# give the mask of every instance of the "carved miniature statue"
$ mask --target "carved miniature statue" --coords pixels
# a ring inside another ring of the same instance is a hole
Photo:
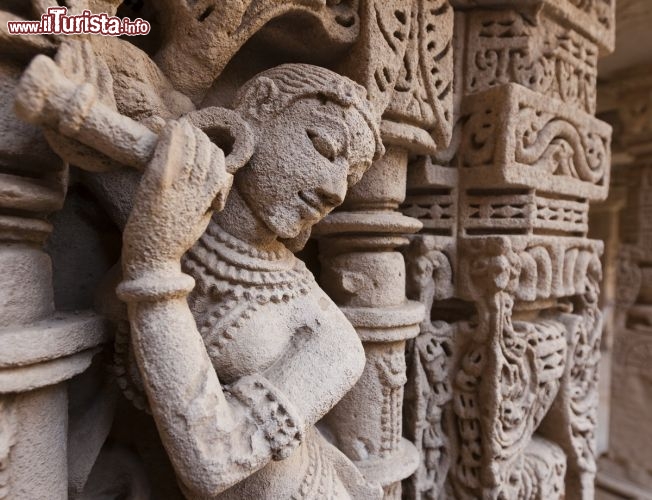
[[[300,248],[308,238],[312,226],[343,201],[348,187],[357,181],[383,149],[377,123],[362,87],[328,69],[302,64],[281,65],[257,75],[239,90],[233,111],[209,107],[148,129],[102,104],[92,104],[87,83],[73,89],[48,59],[35,62],[31,71],[53,71],[53,78],[35,77],[35,91],[20,94],[33,101],[22,101],[23,114],[36,121],[58,114],[41,111],[54,103],[46,92],[86,101],[60,109],[58,123],[45,125],[110,157],[142,166],[147,161],[123,235],[122,280],[116,293],[127,304],[133,352],[152,415],[185,494],[191,498],[373,498],[382,494],[379,486],[367,484],[353,464],[314,429],[314,425],[349,391],[361,374],[366,359],[356,332],[340,310],[320,288],[302,262],[286,247]],[[220,118],[230,123],[235,142],[228,158],[206,135],[218,127]],[[88,132],[88,127],[108,121],[116,125]],[[121,137],[135,138],[138,147],[125,147]],[[237,168],[232,166],[234,156],[239,156]],[[32,82],[26,75],[23,88]]]

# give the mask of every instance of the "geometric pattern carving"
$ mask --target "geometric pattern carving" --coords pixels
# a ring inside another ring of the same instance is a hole
[[[588,227],[588,202],[538,195],[531,192],[524,194],[493,194],[491,190],[473,190],[463,195],[463,215],[462,224],[467,234],[484,231],[490,229],[496,232],[515,232],[542,234],[563,231],[572,234],[581,235],[586,234]]]
[[[564,27],[542,15],[535,16],[527,11],[497,10],[493,11],[475,11],[469,15],[469,32],[473,34],[466,48],[465,71],[467,75],[465,89],[468,94],[479,92],[498,85],[513,82],[591,113],[595,112],[598,49],[596,44],[577,33],[572,28]]]

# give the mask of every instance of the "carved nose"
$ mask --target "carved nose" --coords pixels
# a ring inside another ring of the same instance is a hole
[[[316,193],[324,204],[332,208],[340,205],[344,200],[348,186],[347,178],[348,170],[348,163],[344,161],[340,161],[336,160],[333,165],[335,168],[330,171],[328,175],[324,176],[322,184],[316,188]]]
[[[320,187],[316,189],[316,193],[319,197],[323,205],[327,207],[332,207],[339,206],[343,201],[343,195],[340,194],[329,189],[325,189],[324,187]]]

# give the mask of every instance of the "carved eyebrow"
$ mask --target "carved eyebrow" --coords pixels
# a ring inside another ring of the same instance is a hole
[[[351,133],[348,125],[344,117],[333,117],[331,113],[327,113],[319,109],[314,109],[312,113],[316,120],[313,128],[317,130],[322,130],[329,135],[332,139],[336,140],[341,147],[341,152],[348,157],[350,151],[351,139]]]
[[[346,109],[342,108],[342,114],[334,117],[332,113],[328,113],[319,108],[313,109],[312,113],[316,120],[323,122],[314,124],[316,129],[327,127],[325,131],[334,139],[341,142],[341,152],[347,159],[351,166],[361,164],[365,164],[367,168],[371,165],[371,159],[374,153],[373,149],[369,152],[360,147],[357,138],[349,124],[350,115],[345,114]],[[365,124],[365,130],[369,130],[360,111],[355,109],[355,116],[360,118]]]

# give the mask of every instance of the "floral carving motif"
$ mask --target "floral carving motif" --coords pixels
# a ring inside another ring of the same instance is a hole
[[[589,250],[582,256],[570,249],[562,261],[573,268],[574,289],[560,290],[561,296],[573,295],[573,314],[549,312],[532,321],[512,320],[515,298],[523,295],[519,282],[527,277],[529,264],[506,237],[482,237],[468,239],[461,271],[470,273],[467,292],[478,306],[478,321],[465,326],[469,341],[461,355],[459,370],[455,376],[453,400],[460,448],[454,474],[456,492],[464,499],[481,493],[497,498],[530,498],[530,493],[549,487],[543,481],[556,476],[555,499],[571,491],[581,491],[574,483],[574,477],[594,473],[593,435],[597,393],[596,374],[601,323],[597,306],[597,284],[600,278],[600,264],[595,253]],[[533,473],[527,448],[537,429],[564,450],[568,459],[569,476],[564,475],[566,465],[556,451],[546,458],[558,457],[544,468],[548,473]],[[567,487],[559,486],[563,477]],[[564,431],[553,429],[562,424]]]
[[[449,141],[452,133],[453,67],[453,58],[452,31],[443,28],[452,23],[453,10],[447,0],[421,0],[413,10],[408,43],[394,91],[394,95],[385,112],[387,118],[400,122],[409,122],[429,131],[437,145],[446,145]]]
[[[452,349],[454,344],[453,331],[452,326],[444,322],[435,322],[421,331],[417,339],[408,344],[407,354],[409,382],[405,390],[405,431],[409,438],[414,441],[422,457],[422,463],[413,477],[408,480],[410,494],[417,498],[421,495],[436,498],[444,494],[444,489],[452,459],[452,450],[448,434],[450,425],[450,402],[452,398],[452,391],[450,379]]]
[[[418,337],[408,343],[406,354],[408,366],[408,383],[405,389],[404,417],[406,433],[415,443],[422,457],[421,465],[413,477],[407,481],[407,489],[411,498],[429,497],[436,498],[444,494],[444,489],[452,459],[452,452],[450,440],[452,388],[450,378],[454,342],[454,326],[442,321],[431,322],[430,314],[434,301],[444,300],[453,296],[453,278],[451,262],[434,238],[426,235],[413,236],[407,255],[407,293],[410,298],[420,301],[426,308],[427,314],[421,325]]]

